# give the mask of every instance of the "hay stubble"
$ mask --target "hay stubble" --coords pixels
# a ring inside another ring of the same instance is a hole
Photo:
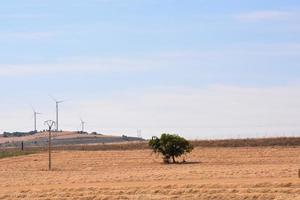
[[[277,148],[265,147],[256,148],[197,148],[185,160],[194,162],[189,164],[166,165],[162,164],[160,159],[152,155],[150,151],[146,150],[122,151],[58,151],[53,153],[53,171],[47,171],[47,153],[42,153],[18,157],[7,158],[0,160],[0,199],[122,199],[300,199],[300,180],[298,176],[298,168],[300,168],[300,148],[276,147]]]

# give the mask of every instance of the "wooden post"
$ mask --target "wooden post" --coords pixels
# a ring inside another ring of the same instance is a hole
[[[23,152],[24,148],[24,142],[22,140],[21,145],[21,149]]]

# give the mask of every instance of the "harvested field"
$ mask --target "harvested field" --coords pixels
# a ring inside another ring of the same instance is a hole
[[[275,199],[280,200],[293,199],[300,199],[300,180],[297,175],[300,167],[300,147],[291,148],[287,147],[239,147],[237,148],[196,148],[186,159],[189,163],[170,165],[162,164],[160,159],[151,154],[150,150],[114,151],[57,151],[53,153],[53,171],[47,171],[47,152],[43,153],[0,159],[0,199],[123,199],[225,199],[255,199],[262,200]]]

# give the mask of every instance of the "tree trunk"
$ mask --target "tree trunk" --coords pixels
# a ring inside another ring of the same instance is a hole
[[[176,161],[175,160],[175,156],[173,154],[172,159],[174,164]]]

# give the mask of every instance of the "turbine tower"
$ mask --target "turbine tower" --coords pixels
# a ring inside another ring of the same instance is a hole
[[[37,122],[36,124],[37,120],[37,115],[41,114],[43,113],[36,112],[36,111],[32,106],[32,108],[34,115],[34,131],[37,132],[37,126],[36,128],[37,124]]]
[[[54,100],[56,104],[56,124],[55,122],[56,128],[56,132],[60,131],[59,130],[59,122],[58,124],[59,116],[58,112],[59,110],[59,104],[65,102],[62,100],[56,100],[56,99],[52,97],[53,101]]]
[[[84,126],[85,122],[81,119],[83,118],[80,118],[81,124],[81,129],[82,127],[81,131],[83,134],[84,130]]]

